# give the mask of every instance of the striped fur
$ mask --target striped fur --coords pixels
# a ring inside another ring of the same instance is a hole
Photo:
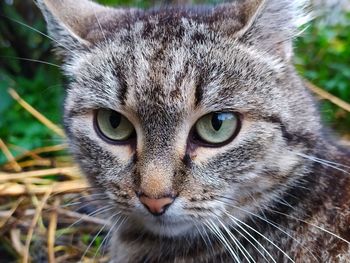
[[[350,258],[349,245],[350,235],[349,220],[350,191],[349,166],[349,151],[338,146],[324,134],[315,103],[292,66],[292,40],[295,36],[302,17],[301,1],[277,0],[236,1],[215,6],[175,7],[148,10],[126,9],[113,9],[96,5],[86,0],[80,0],[76,7],[74,0],[39,0],[38,4],[45,16],[51,36],[57,40],[56,46],[65,59],[64,70],[70,79],[65,105],[64,121],[72,152],[92,185],[104,192],[123,220],[112,220],[111,262],[348,262]],[[238,111],[242,117],[242,127],[236,138],[222,147],[204,147],[190,143],[189,135],[194,124],[201,116],[214,111]],[[93,111],[100,108],[108,108],[120,112],[132,122],[137,132],[137,146],[108,144],[97,135],[93,127]],[[152,216],[141,204],[136,194],[139,189],[146,189],[155,198],[165,191],[176,193],[177,199],[161,217]]]

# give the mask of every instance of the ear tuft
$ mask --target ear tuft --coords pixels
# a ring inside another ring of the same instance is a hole
[[[266,0],[264,6],[260,12],[254,23],[246,32],[242,39],[246,43],[251,44],[264,51],[276,54],[284,60],[289,61],[293,54],[292,41],[299,33],[300,27],[306,24],[311,19],[309,13],[305,11],[308,6],[308,0]]]
[[[44,15],[46,21],[49,34],[59,49],[59,53],[65,56],[71,56],[72,51],[75,51],[87,48],[99,42],[104,40],[107,35],[111,33],[109,29],[111,24],[116,25],[118,21],[127,20],[127,15],[136,10],[128,9],[116,9],[103,6],[88,0],[36,0],[36,3]]]
[[[208,21],[212,23],[212,25],[215,29],[237,37],[243,35],[249,28],[264,5],[265,0],[236,0],[229,3],[220,4],[214,8],[212,13],[207,18]]]
[[[214,9],[214,13],[213,17],[219,18],[213,23],[216,28],[225,33],[250,45],[254,45],[260,50],[272,52],[289,61],[292,55],[292,40],[298,33],[299,28],[310,20],[310,16],[306,14],[305,10],[308,0],[236,0],[230,3],[220,5]]]

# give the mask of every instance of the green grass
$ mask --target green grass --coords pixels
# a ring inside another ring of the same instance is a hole
[[[308,29],[304,33],[295,43],[296,59],[295,58],[296,67],[303,76],[315,84],[345,101],[350,102],[350,35],[348,30],[350,26],[350,13],[345,15],[344,24],[326,25],[319,23],[312,23]],[[321,107],[325,121],[328,122],[341,133],[350,133],[350,114],[328,102],[324,102]]]

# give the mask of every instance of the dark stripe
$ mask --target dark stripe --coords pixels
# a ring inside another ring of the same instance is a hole
[[[114,69],[113,74],[117,80],[119,84],[119,88],[117,92],[118,92],[117,98],[121,105],[125,105],[125,101],[127,96],[128,87],[126,79],[124,74],[122,73],[120,68],[115,68],[115,71]]]
[[[196,82],[195,93],[195,106],[198,106],[202,100],[203,98],[203,84],[204,82],[202,76],[199,75]]]
[[[279,125],[282,135],[282,136],[286,141],[289,145],[303,144],[304,145],[308,148],[314,148],[316,144],[316,139],[315,135],[307,132],[303,133],[301,132],[296,133],[292,133],[288,130],[286,126],[278,116],[271,116],[263,118],[263,119],[268,122],[274,123]]]
[[[187,153],[186,153],[183,158],[182,160],[184,164],[187,168],[190,168],[192,160],[191,159],[190,155]]]

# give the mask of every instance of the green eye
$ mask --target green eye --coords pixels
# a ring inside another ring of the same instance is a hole
[[[131,124],[129,120],[119,113],[115,111],[107,109],[100,109],[96,112],[95,119],[95,124],[97,127],[98,134],[103,138],[112,141],[126,141],[134,135],[134,128],[132,124]]]
[[[195,125],[195,130],[200,139],[207,143],[214,144],[220,144],[226,142],[234,136],[238,130],[239,126],[239,120],[237,114],[229,112],[215,112],[206,115],[199,119]]]

